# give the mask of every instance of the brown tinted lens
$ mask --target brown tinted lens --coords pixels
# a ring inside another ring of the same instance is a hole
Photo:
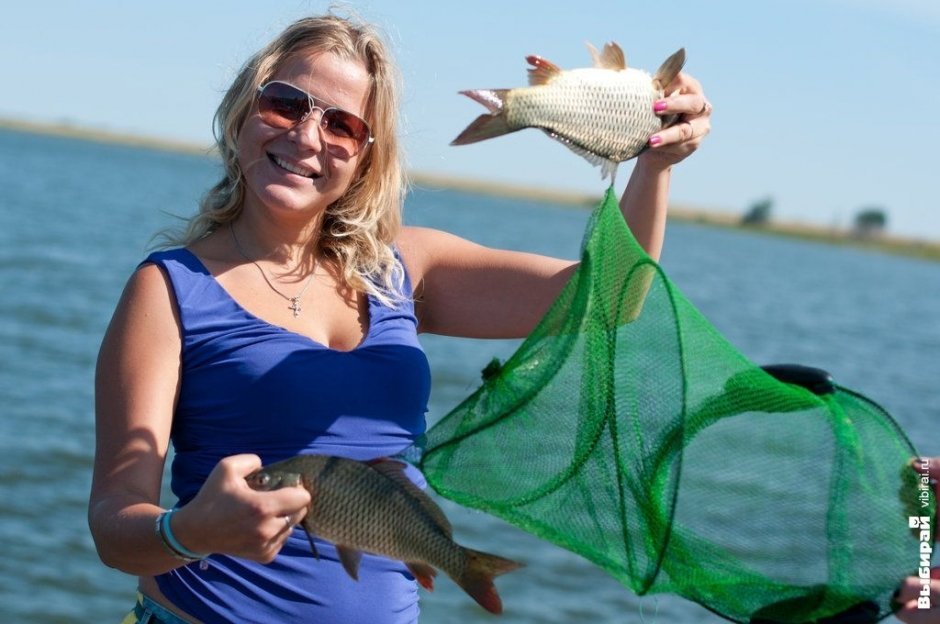
[[[307,118],[313,108],[322,111],[320,125],[328,142],[343,149],[350,155],[356,154],[369,139],[370,131],[367,123],[356,115],[334,107],[326,108],[322,102],[315,100],[305,92],[289,84],[280,82],[270,82],[262,88],[259,95],[258,107],[261,118],[268,125],[278,128],[291,128]]]
[[[365,121],[353,114],[336,108],[330,108],[323,113],[321,125],[326,133],[333,139],[343,146],[356,146],[351,151],[355,152],[360,146],[366,142],[369,136],[369,128]]]
[[[258,103],[260,116],[266,124],[279,128],[288,128],[300,122],[310,111],[310,101],[306,93],[288,84],[276,82],[272,82],[264,86],[260,94]]]

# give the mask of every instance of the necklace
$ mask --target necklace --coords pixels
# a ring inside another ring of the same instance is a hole
[[[240,255],[246,260],[252,263],[259,271],[265,282],[270,289],[290,303],[288,307],[292,312],[294,317],[298,317],[301,311],[300,301],[303,296],[315,277],[317,265],[316,261],[309,277],[299,293],[293,297],[288,296],[276,288],[263,269],[255,260],[248,256],[241,246],[235,233],[233,225],[230,221],[229,225],[232,238],[235,246]]]

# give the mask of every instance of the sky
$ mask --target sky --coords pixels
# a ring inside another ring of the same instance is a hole
[[[860,209],[884,209],[891,234],[940,241],[940,203],[937,199],[940,87],[940,3],[935,0],[801,0],[640,2],[635,0],[532,1],[350,0],[339,7],[381,27],[401,67],[405,87],[401,124],[408,166],[417,171],[601,195],[605,185],[597,169],[535,129],[468,146],[450,147],[449,142],[484,109],[456,92],[467,89],[524,86],[527,54],[539,54],[565,69],[590,65],[585,43],[619,42],[630,65],[652,71],[677,48],[686,47],[686,71],[701,81],[714,108],[712,132],[695,155],[674,168],[671,198],[675,204],[742,214],[754,203],[770,197],[774,219],[848,228]],[[134,2],[51,0],[9,3],[0,28],[0,116],[39,122],[67,122],[97,129],[209,144],[213,111],[241,64],[294,19],[329,10],[329,2],[188,1]],[[623,187],[632,166],[620,168],[618,186]]]

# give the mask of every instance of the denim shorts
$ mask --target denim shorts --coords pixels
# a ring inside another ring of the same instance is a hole
[[[137,597],[137,601],[133,610],[122,620],[121,624],[187,624],[184,620],[169,611],[149,598],[138,592]]]

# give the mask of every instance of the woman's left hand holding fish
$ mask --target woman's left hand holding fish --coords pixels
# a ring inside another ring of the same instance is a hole
[[[649,141],[650,148],[640,155],[641,160],[652,160],[668,166],[678,163],[694,152],[711,129],[711,116],[713,109],[706,97],[699,81],[687,74],[681,72],[672,83],[666,87],[665,92],[670,95],[654,102],[654,112],[661,116],[678,115],[678,119],[673,124],[652,136]]]

